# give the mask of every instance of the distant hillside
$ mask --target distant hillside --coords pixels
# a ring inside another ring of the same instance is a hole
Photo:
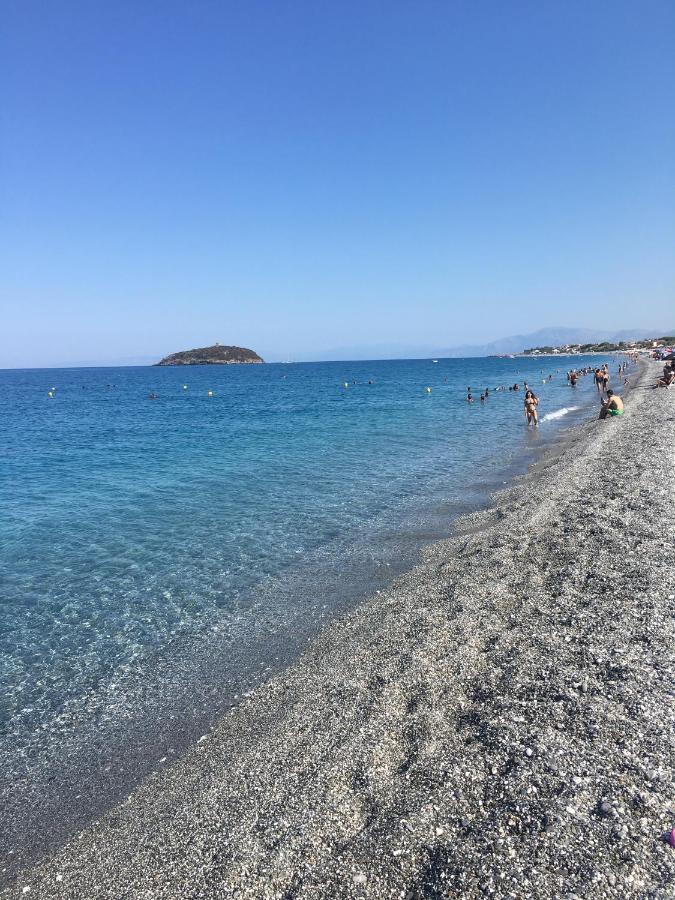
[[[648,339],[655,334],[673,334],[673,328],[640,329],[640,328],[609,331],[582,328],[552,327],[526,334],[514,335],[479,345],[474,344],[468,345],[429,344],[385,343],[333,347],[314,351],[307,351],[293,357],[297,360],[317,361],[326,360],[360,360],[434,358],[460,358],[518,354],[529,348],[543,346],[560,346],[566,344],[593,344],[605,341],[616,343]]]
[[[261,363],[265,361],[253,351],[245,348],[216,344],[212,346],[177,352],[165,357],[154,365],[160,366],[187,365],[217,365],[240,364],[256,364]]]
[[[663,335],[665,336],[627,341],[608,341],[585,343],[571,343],[554,346],[546,345],[524,349],[524,355],[556,354],[581,354],[632,351],[644,350],[655,351],[671,348],[675,345],[675,335]]]
[[[438,354],[442,356],[455,357],[484,356],[521,353],[528,348],[547,346],[578,345],[598,344],[602,342],[617,344],[623,341],[634,341],[647,339],[660,332],[653,329],[626,329],[615,332],[581,328],[552,327],[541,329],[535,332],[523,335],[516,335],[497,340],[483,345],[468,345],[452,348]]]

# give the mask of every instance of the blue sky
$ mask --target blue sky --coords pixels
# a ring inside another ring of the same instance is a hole
[[[0,366],[134,360],[219,341],[253,347],[269,359],[316,358],[363,347],[448,347],[556,325],[672,328],[675,316],[675,6],[671,1],[444,2],[271,2],[99,2],[10,0],[4,6],[0,55],[0,290],[3,303]]]

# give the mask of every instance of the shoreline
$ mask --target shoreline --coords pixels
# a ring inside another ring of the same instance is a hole
[[[494,470],[480,469],[472,483],[463,487],[463,497],[447,496],[439,489],[448,476],[413,503],[404,500],[396,517],[396,529],[374,518],[353,540],[320,548],[302,561],[302,573],[290,570],[257,584],[244,601],[251,605],[251,616],[234,635],[205,626],[201,634],[179,638],[153,659],[152,672],[123,675],[102,697],[85,695],[79,703],[64,707],[62,716],[45,731],[38,731],[24,758],[24,770],[18,778],[9,777],[13,761],[11,740],[0,754],[7,765],[0,802],[5,813],[0,832],[0,886],[10,882],[16,872],[34,866],[121,802],[146,778],[176,761],[251,690],[287,669],[328,623],[354,609],[420,563],[427,545],[451,536],[454,523],[470,512],[489,508],[494,491],[525,473],[532,460],[556,446],[571,426],[555,428],[529,431],[519,450],[508,453]]]
[[[675,877],[675,852],[660,841],[673,779],[664,767],[673,753],[673,715],[665,703],[672,629],[673,553],[658,529],[658,513],[672,509],[672,426],[663,427],[658,414],[675,406],[671,392],[646,392],[643,373],[622,422],[590,422],[570,430],[522,476],[496,495],[494,505],[455,522],[453,537],[425,548],[423,562],[362,606],[329,625],[293,665],[254,691],[173,767],[148,778],[129,799],[17,882],[17,895],[88,897],[323,897],[473,896],[487,884],[495,896],[508,896],[510,876],[518,874],[518,896],[553,897],[567,890],[586,896],[640,896],[639,890],[665,890]],[[592,490],[607,477],[603,455],[619,473],[609,498]],[[629,711],[649,741],[629,734]],[[638,471],[629,456],[638,449],[647,463]],[[617,552],[635,557],[617,568]],[[609,812],[594,812],[606,794]],[[659,427],[638,429],[651,416]]]

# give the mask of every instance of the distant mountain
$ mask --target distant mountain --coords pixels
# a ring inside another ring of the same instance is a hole
[[[576,343],[598,343],[602,341],[617,343],[621,341],[640,340],[672,333],[672,329],[661,332],[653,329],[627,329],[616,331],[580,328],[553,327],[541,329],[528,334],[511,336],[481,345],[465,345],[438,351],[437,355],[454,358],[497,355],[519,353],[528,348],[540,346],[557,346]]]
[[[155,365],[159,366],[190,365],[217,365],[240,364],[257,364],[265,362],[262,358],[252,350],[239,347],[216,344],[210,347],[200,348],[177,352],[165,357]]]
[[[639,340],[675,333],[674,329],[626,329],[619,331],[564,327],[542,328],[532,333],[511,336],[483,344],[476,344],[456,346],[400,344],[386,343],[333,348],[294,355],[295,360],[317,361],[330,360],[356,361],[360,360],[477,357],[520,353],[529,348],[540,346],[558,346],[570,343],[598,343],[605,340],[612,342]]]

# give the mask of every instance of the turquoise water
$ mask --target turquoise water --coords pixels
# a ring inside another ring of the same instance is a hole
[[[135,745],[134,769],[145,772],[138,760],[173,742],[169,720],[186,734],[229,703],[253,672],[265,673],[326,619],[415,561],[420,544],[447,533],[451,515],[482,500],[481,493],[527,462],[534,450],[564,426],[586,416],[598,400],[590,377],[571,390],[564,375],[569,359],[396,361],[217,367],[0,371],[1,596],[0,605],[0,753],[7,785],[33,793],[41,772],[53,781],[54,761],[99,749],[87,777],[103,779],[113,735]],[[469,384],[477,400],[482,389],[526,381],[539,393],[542,424],[538,435],[525,427],[521,393],[493,392],[486,404],[464,402]],[[156,719],[157,742],[133,738],[150,706]],[[576,367],[597,361],[576,358]]]

